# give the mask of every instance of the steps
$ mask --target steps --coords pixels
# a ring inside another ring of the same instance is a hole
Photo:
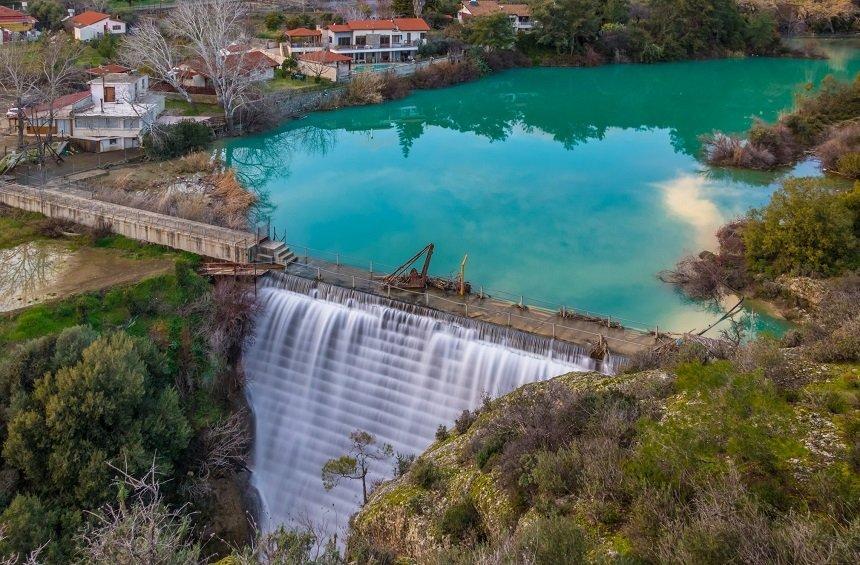
[[[271,240],[267,238],[258,244],[255,255],[255,261],[262,262],[272,263],[285,266],[297,260],[296,255],[287,247],[285,243]]]

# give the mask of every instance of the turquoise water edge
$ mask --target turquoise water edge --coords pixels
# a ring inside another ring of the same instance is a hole
[[[818,174],[814,162],[773,175],[712,169],[701,160],[700,136],[714,131],[743,132],[755,117],[770,121],[792,105],[793,96],[830,74],[849,79],[860,70],[859,43],[847,40],[821,42],[828,60],[751,58],[647,65],[612,65],[595,68],[539,68],[511,70],[463,86],[417,92],[402,101],[316,113],[258,135],[229,140],[223,147],[225,161],[275,205],[270,222],[295,246],[340,253],[360,264],[397,265],[431,241],[438,247],[431,270],[440,275],[455,273],[464,254],[469,253],[467,279],[492,293],[498,290],[621,318],[634,325],[683,331],[702,328],[719,316],[719,309],[691,301],[655,276],[684,255],[715,247],[714,232],[721,224],[767,202],[781,177]],[[759,315],[754,322],[761,328],[780,329],[781,322]]]

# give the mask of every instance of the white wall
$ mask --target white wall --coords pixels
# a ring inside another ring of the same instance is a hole
[[[126,34],[126,24],[121,21],[111,19],[107,19],[84,27],[74,27],[74,38],[81,41],[89,41],[105,34],[106,32],[112,34]]]

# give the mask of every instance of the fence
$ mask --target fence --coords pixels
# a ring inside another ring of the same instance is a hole
[[[621,326],[616,317],[599,319],[590,314],[586,317],[581,311],[570,308],[565,308],[566,317],[561,316],[561,310],[555,311],[538,306],[530,301],[512,302],[485,294],[477,294],[453,297],[430,290],[407,289],[394,284],[385,283],[382,276],[374,276],[372,271],[364,271],[341,264],[327,264],[306,256],[288,267],[288,272],[295,275],[426,307],[534,334],[575,343],[594,343],[602,339],[606,340],[613,352],[628,355],[653,346],[656,334],[651,331]],[[377,263],[370,268],[381,267]]]

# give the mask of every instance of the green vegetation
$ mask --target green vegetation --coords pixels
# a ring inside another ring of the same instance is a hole
[[[168,99],[165,102],[165,109],[172,113],[187,116],[221,116],[223,112],[222,108],[216,104],[212,104],[189,102],[184,100]]]
[[[743,230],[748,265],[753,272],[775,276],[780,274],[832,276],[860,266],[860,233],[857,229],[860,224],[860,183],[851,188],[823,179],[794,179],[785,182],[782,188],[773,194],[770,203],[763,208],[752,212]]]
[[[47,225],[47,219],[39,214],[26,212],[15,209],[0,206],[0,249],[10,248],[25,242],[37,239],[40,235],[43,226]]]
[[[860,491],[856,452],[860,413],[860,364],[828,367],[823,374],[787,381],[788,366],[769,372],[776,365],[759,362],[751,372],[742,367],[747,346],[740,346],[729,361],[703,353],[704,362],[667,361],[662,371],[648,371],[601,379],[574,374],[524,388],[488,404],[471,427],[452,442],[434,446],[413,465],[407,475],[381,487],[353,521],[349,550],[395,559],[466,563],[480,562],[492,555],[510,563],[526,557],[540,564],[621,559],[632,562],[818,562],[829,554],[835,561],[856,561]],[[420,505],[394,495],[406,480],[425,492]],[[514,510],[512,514],[499,514],[504,499]],[[435,481],[425,481],[428,465],[433,467]],[[487,479],[498,491],[488,500]],[[419,537],[420,543],[402,541],[407,534]],[[483,492],[482,497],[456,495],[463,492]]]
[[[55,0],[32,0],[28,6],[28,13],[37,19],[43,28],[51,30],[59,30],[62,26],[62,19],[67,16],[66,10],[60,3]]]
[[[211,128],[206,124],[189,121],[181,121],[181,122],[160,127],[155,131],[150,131],[145,134],[142,141],[144,152],[151,158],[158,160],[169,159],[186,155],[204,148],[212,141],[213,133]]]

